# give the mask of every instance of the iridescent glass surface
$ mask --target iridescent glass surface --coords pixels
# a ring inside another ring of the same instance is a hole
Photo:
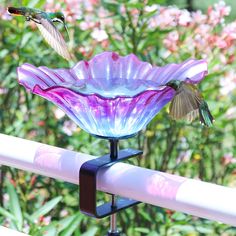
[[[89,61],[80,61],[72,69],[51,69],[42,66],[38,67],[28,64],[24,64],[18,68],[18,74],[19,82],[33,93],[41,96],[52,102],[58,106],[77,124],[83,129],[91,134],[104,137],[117,138],[132,136],[145,127],[162,108],[173,98],[175,91],[164,84],[173,79],[182,81],[187,80],[191,83],[199,83],[207,72],[207,65],[205,60],[195,60],[191,59],[179,64],[169,64],[163,67],[152,66],[151,64],[139,60],[135,55],[131,54],[123,57],[113,52],[105,52],[95,56]]]

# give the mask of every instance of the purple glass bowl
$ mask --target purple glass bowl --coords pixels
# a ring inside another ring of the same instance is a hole
[[[18,68],[18,73],[19,83],[28,89],[33,93],[41,96],[52,102],[62,109],[71,119],[83,129],[91,134],[106,138],[120,138],[132,136],[145,127],[160,110],[165,105],[173,98],[175,91],[169,87],[163,86],[169,81],[175,79],[183,81],[187,79],[192,83],[197,83],[201,81],[207,72],[207,65],[205,60],[196,60],[190,59],[180,64],[169,64],[163,67],[157,67],[145,62],[140,61],[136,56],[132,54],[123,57],[113,52],[105,52],[97,55],[89,61],[80,61],[72,69],[50,69],[46,67],[38,67],[28,64],[24,64]]]

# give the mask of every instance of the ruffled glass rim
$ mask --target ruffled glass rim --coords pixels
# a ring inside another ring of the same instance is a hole
[[[160,86],[156,88],[158,89],[147,89],[142,91],[138,93],[133,96],[125,95],[117,95],[113,97],[108,97],[100,95],[102,94],[96,93],[84,93],[77,91],[75,91],[71,88],[69,89],[70,91],[71,92],[84,97],[93,96],[100,97],[98,98],[104,99],[113,100],[121,98],[134,98],[147,93],[151,92],[155,92],[157,93],[162,92],[164,96],[167,91],[172,90],[172,88],[168,86]],[[40,90],[46,93],[49,91],[51,91],[56,90],[61,88],[64,89],[68,89],[67,87],[59,86],[53,86],[49,88],[45,89],[42,89],[39,85],[35,85],[32,91],[33,93],[38,94],[38,92],[36,91]]]
[[[70,90],[82,96],[86,96],[95,95],[101,98],[106,99],[126,98],[138,96],[147,91],[164,91],[168,87],[168,91],[171,88],[164,85],[172,79],[182,80],[181,81],[187,80],[193,84],[199,83],[207,72],[207,65],[204,59],[201,60],[189,59],[181,63],[174,63],[168,64],[162,67],[154,66],[147,62],[141,61],[133,53],[126,56],[120,56],[113,52],[104,52],[97,55],[88,61],[84,60],[80,61],[71,68],[65,69],[51,69],[43,66],[37,67],[26,63],[19,67],[17,71],[18,75],[18,83],[35,93],[39,89],[44,92],[62,88]],[[115,79],[120,82],[125,81],[128,83],[133,83],[130,89],[125,85],[122,87],[128,91],[126,95],[124,91],[120,94],[104,95],[106,86],[110,89],[114,88],[107,83],[114,83]],[[88,91],[83,91],[83,87],[91,86],[89,83],[96,88],[96,85],[100,87],[100,92]],[[20,78],[20,74],[24,74],[28,78],[25,79]],[[120,74],[120,78],[115,78],[113,74]],[[99,75],[104,79],[99,80]],[[113,68],[115,72],[110,72]],[[32,77],[31,81],[27,79]],[[101,68],[101,65],[106,68]]]

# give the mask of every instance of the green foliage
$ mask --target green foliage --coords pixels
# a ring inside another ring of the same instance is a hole
[[[16,192],[13,186],[9,183],[8,182],[7,188],[9,195],[10,200],[9,205],[10,212],[12,213],[15,219],[12,222],[15,228],[16,227],[20,232],[22,229],[23,223],[23,219],[22,214],[18,197]]]
[[[33,222],[35,221],[40,217],[46,214],[57,205],[62,198],[60,195],[59,197],[57,197],[49,201],[44,205],[32,214],[29,217],[29,219]]]
[[[201,84],[200,88],[209,105],[215,118],[214,127],[209,129],[201,126],[197,120],[191,124],[181,121],[176,122],[169,119],[167,106],[158,114],[143,132],[133,139],[120,141],[123,148],[131,147],[144,150],[143,157],[136,160],[132,160],[134,164],[153,169],[230,186],[236,186],[235,163],[227,163],[225,157],[229,154],[236,157],[236,119],[226,115],[229,109],[236,107],[236,95],[235,91],[223,96],[220,92],[220,83],[226,72],[231,70],[235,73],[235,61],[222,66],[221,57],[225,56],[229,60],[229,52],[235,57],[235,52],[221,51],[217,47],[208,52],[209,73]],[[38,66],[42,65],[57,68],[70,66],[66,61],[58,56],[44,41],[37,28],[33,27],[21,17],[17,17],[10,20],[0,20],[0,59],[1,63],[0,84],[0,132],[78,151],[95,155],[101,155],[108,151],[107,142],[93,137],[78,128],[69,134],[65,129],[68,117],[57,118],[55,106],[41,98],[28,93],[25,89],[18,85],[16,67],[26,62]],[[76,21],[68,24],[71,40],[69,45],[78,60],[90,58],[94,55],[105,50],[115,51],[122,55],[134,53],[141,59],[153,64],[164,65],[171,62],[179,62],[193,56],[190,46],[186,40],[194,36],[192,30],[185,27],[168,28],[150,27],[149,20],[158,12],[154,9],[148,12],[144,11],[145,6],[164,2],[166,1],[110,1],[102,0],[101,5],[109,14],[106,19],[111,19],[114,24],[105,26],[108,39],[101,42],[92,37],[93,27],[82,29],[80,23],[89,21],[100,22],[99,8],[92,13],[92,20],[85,17],[90,13],[82,8],[83,13]],[[5,177],[5,181],[0,183],[4,194],[0,199],[4,206],[0,208],[0,224],[34,235],[60,236],[79,235],[87,236],[98,235],[105,235],[109,226],[107,219],[98,221],[87,217],[78,212],[78,190],[77,186],[5,167],[1,167],[1,178]],[[118,221],[120,226],[128,236],[139,236],[143,235],[154,236],[170,235],[175,236],[190,236],[217,235],[232,236],[236,234],[236,229],[226,225],[155,207],[142,204],[119,214]],[[178,52],[165,56],[166,48],[163,42],[167,35],[176,30],[181,33]],[[43,8],[46,1],[23,0],[22,5],[30,7]],[[202,54],[194,48],[194,57],[201,58]],[[10,5],[19,6],[19,1],[13,0]],[[9,5],[7,1],[1,1],[1,6]],[[215,34],[223,28],[213,28]],[[62,11],[66,9],[65,3],[61,3]],[[14,186],[7,181],[8,177],[13,182]],[[120,9],[122,4],[125,10]]]

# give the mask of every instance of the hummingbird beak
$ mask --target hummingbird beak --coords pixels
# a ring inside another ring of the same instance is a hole
[[[63,22],[63,24],[69,38],[70,38],[69,33],[67,26],[65,22]]]

